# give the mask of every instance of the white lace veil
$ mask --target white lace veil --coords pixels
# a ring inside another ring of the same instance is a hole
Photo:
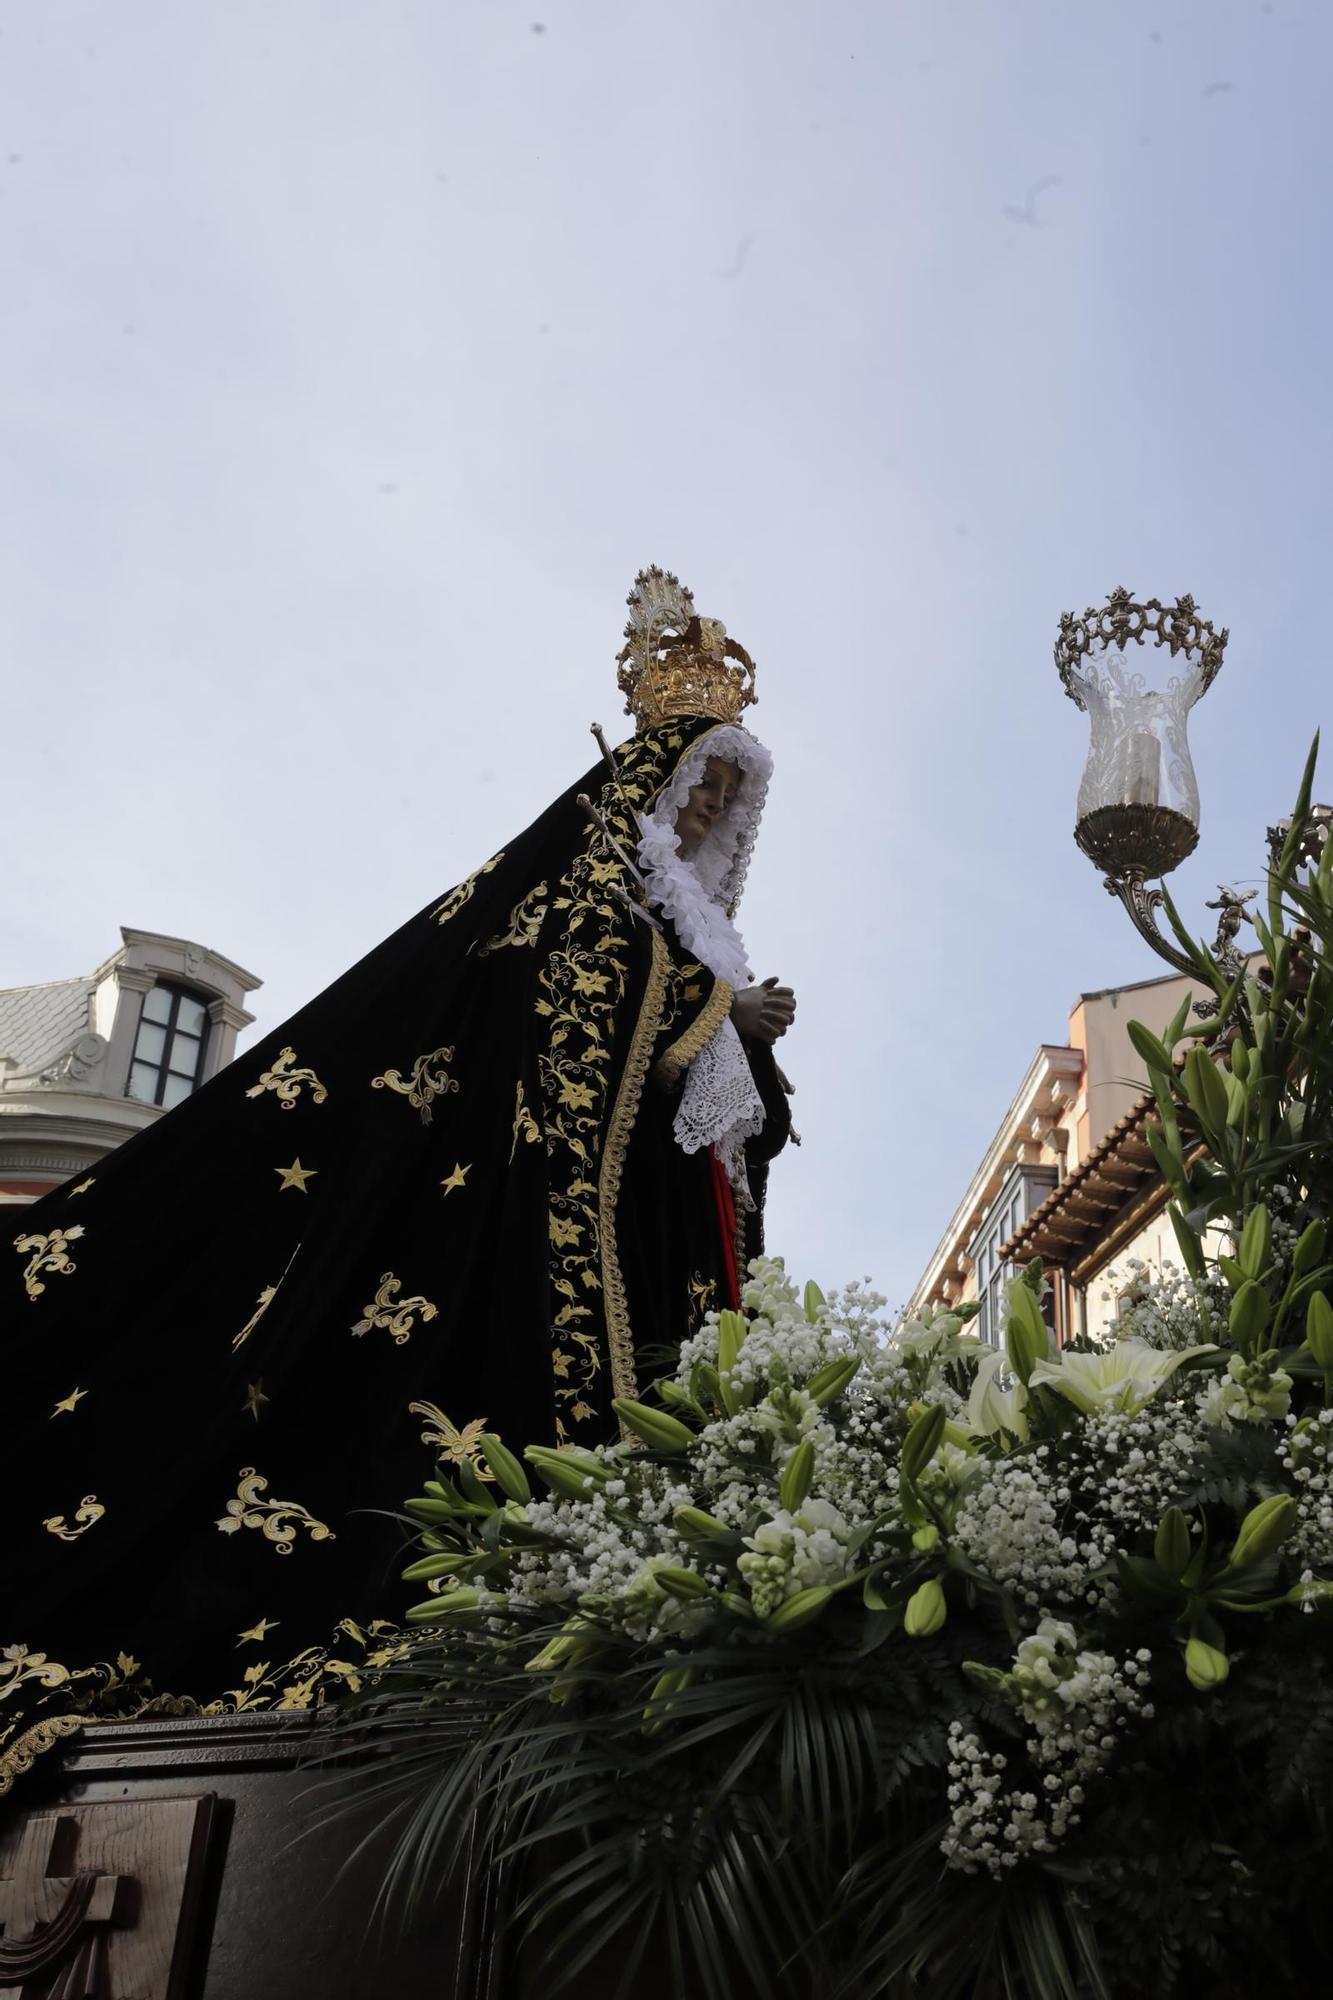
[[[651,901],[672,922],[684,947],[718,976],[740,989],[753,978],[742,940],[732,921],[743,888],[772,772],[772,758],[763,745],[739,727],[720,724],[697,739],[653,802],[650,811],[639,815],[640,838],[638,856]],[[712,756],[736,763],[741,777],[734,799],[688,861],[676,851],[676,815]]]
[[[639,858],[650,901],[672,923],[684,947],[717,976],[739,990],[753,978],[742,939],[732,920],[745,880],[773,766],[769,752],[743,729],[721,724],[698,738],[646,813],[639,816]],[[674,1121],[674,1136],[687,1153],[709,1145],[724,1165],[738,1203],[752,1208],[745,1167],[744,1141],[763,1130],[763,1106],[737,1031],[728,1017],[690,1065]],[[687,859],[676,851],[675,817],[712,756],[736,763],[741,775],[735,796],[694,855]]]

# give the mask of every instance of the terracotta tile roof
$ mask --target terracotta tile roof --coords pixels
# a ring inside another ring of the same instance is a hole
[[[60,1055],[78,1035],[87,1031],[89,1026],[89,1001],[93,988],[92,980],[86,977],[0,991],[0,1057],[11,1057],[21,1074],[39,1070]]]
[[[1155,1103],[1150,1091],[1139,1098],[1090,1153],[1033,1212],[998,1251],[1001,1259],[1023,1261],[1040,1254],[1046,1262],[1067,1265],[1078,1261],[1129,1199],[1161,1177],[1144,1132],[1145,1122]]]

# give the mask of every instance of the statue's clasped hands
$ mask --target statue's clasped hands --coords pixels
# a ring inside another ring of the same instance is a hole
[[[734,1024],[743,1040],[764,1042],[770,1045],[787,1032],[795,1019],[796,1003],[793,989],[780,984],[775,976],[735,993],[731,1011]]]

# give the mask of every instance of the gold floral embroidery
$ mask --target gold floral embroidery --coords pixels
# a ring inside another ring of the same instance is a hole
[[[415,1059],[409,1078],[404,1079],[396,1067],[372,1079],[372,1089],[386,1088],[407,1098],[409,1105],[419,1111],[424,1125],[432,1122],[432,1104],[435,1098],[459,1090],[458,1080],[449,1078],[442,1065],[454,1060],[453,1047],[441,1047]]]
[[[478,948],[477,957],[483,957],[509,945],[519,948],[527,946],[535,947],[548,909],[547,898],[549,894],[547,883],[541,882],[526,894],[511,910],[509,930],[496,935]]]
[[[696,1271],[690,1278],[688,1285],[690,1318],[695,1326],[701,1324],[707,1313],[715,1308],[717,1288],[715,1278],[705,1278]]]
[[[79,1184],[69,1189],[68,1194],[70,1199],[85,1192],[95,1183],[95,1176],[89,1176]]]
[[[466,1187],[466,1177],[471,1168],[471,1163],[465,1164],[456,1161],[454,1169],[440,1184],[445,1196],[449,1193]]]
[[[79,1401],[83,1399],[89,1392],[76,1386],[74,1390],[66,1397],[56,1402],[51,1413],[51,1417],[61,1413],[73,1413]]]
[[[23,1272],[25,1289],[30,1300],[34,1301],[47,1290],[40,1273],[51,1275],[71,1275],[78,1268],[68,1254],[68,1245],[84,1235],[83,1225],[77,1225],[64,1230],[56,1229],[44,1234],[32,1234],[14,1238],[14,1247],[19,1253],[34,1252]]]
[[[82,1525],[73,1528],[67,1523],[63,1514],[46,1518],[43,1523],[44,1528],[50,1533],[66,1542],[72,1542],[81,1536],[105,1514],[106,1507],[98,1502],[96,1495],[90,1493],[84,1497],[79,1507],[75,1511],[74,1520]]]
[[[471,899],[480,878],[494,870],[505,857],[502,849],[453,889],[430,914],[441,925],[451,920]]]
[[[516,1088],[515,1113],[513,1127],[513,1139],[509,1161],[513,1162],[520,1138],[529,1143],[539,1142],[542,1131],[524,1101],[524,1086],[520,1079]]]
[[[384,1273],[375,1297],[363,1310],[363,1317],[349,1331],[359,1337],[376,1328],[388,1330],[397,1345],[406,1343],[415,1324],[415,1316],[418,1312],[423,1323],[433,1320],[438,1314],[437,1306],[419,1294],[400,1301],[397,1296],[402,1287],[402,1281],[391,1272]]]
[[[563,916],[561,948],[553,951],[539,974],[538,1016],[547,1024],[547,1042],[539,1060],[550,1195],[551,1348],[559,1441],[571,1439],[571,1428],[599,1421],[594,1391],[609,1354],[613,1387],[633,1379],[631,1342],[623,1292],[607,1304],[607,1346],[601,1340],[594,1298],[609,1272],[620,1275],[614,1252],[614,1213],[607,1200],[618,1185],[618,1163],[612,1162],[609,1181],[602,1178],[604,1133],[615,1114],[608,1105],[619,1029],[617,1014],[625,999],[637,927],[609,887],[623,873],[605,852],[601,831],[591,826],[582,852],[558,883],[550,908]],[[601,790],[599,809],[617,839],[632,850],[638,838],[634,814],[647,805],[686,743],[678,727],[648,732],[617,752],[619,771]],[[628,1069],[622,1071],[616,1141],[622,1165],[654,1036],[662,1028],[667,960],[660,932],[655,930],[648,985],[625,1060],[641,1068],[637,1089]],[[611,1259],[604,1257],[607,1226],[612,1230]]]
[[[280,1666],[272,1667],[268,1661],[257,1662],[243,1671],[243,1687],[227,1690],[223,1699],[210,1703],[203,1713],[214,1714],[270,1709],[277,1711],[323,1706],[328,1696],[344,1689],[356,1691],[370,1675],[405,1652],[405,1643],[398,1629],[385,1620],[372,1620],[365,1630],[350,1618],[342,1620],[334,1631],[362,1650],[363,1658],[356,1662],[332,1656],[332,1647],[307,1647]]]
[[[257,1529],[274,1544],[279,1555],[290,1555],[300,1528],[307,1528],[312,1542],[337,1539],[333,1532],[298,1503],[262,1498],[269,1482],[251,1466],[240,1470],[237,1495],[226,1503],[226,1515],[215,1523],[222,1533],[235,1534],[243,1527]]]
[[[0,1701],[15,1692],[23,1682],[31,1680],[48,1689],[61,1685],[71,1679],[70,1670],[41,1652],[31,1653],[26,1645],[21,1643],[4,1647],[0,1653]]]
[[[277,1295],[299,1252],[299,1243],[276,1284],[264,1287],[256,1303],[256,1309],[247,1323],[232,1339],[232,1349],[235,1353],[250,1337]]]
[[[480,1437],[487,1429],[487,1421],[484,1417],[473,1419],[459,1430],[439,1407],[428,1401],[413,1401],[408,1406],[409,1412],[426,1418],[427,1422],[421,1434],[423,1444],[433,1446],[440,1457],[459,1465],[465,1460],[471,1461],[480,1478],[490,1481],[494,1476],[481,1458]]]
[[[57,1742],[84,1728],[84,1718],[79,1715],[67,1714],[42,1718],[17,1736],[0,1755],[0,1797],[5,1796],[12,1788],[17,1778],[31,1769],[38,1757],[53,1748]]]
[[[599,1187],[601,1222],[601,1271],[614,1395],[632,1398],[637,1394],[633,1345],[624,1280],[617,1253],[615,1217],[625,1159],[661,1014],[670,958],[659,931],[652,932],[652,962],[639,1017],[636,1023],[604,1144]]]
[[[263,1073],[257,1083],[245,1092],[246,1098],[258,1098],[268,1091],[276,1092],[282,1110],[289,1111],[295,1108],[303,1084],[310,1084],[312,1101],[316,1106],[326,1101],[328,1092],[311,1068],[291,1068],[296,1061],[296,1051],[290,1047],[283,1047],[271,1068]]]
[[[718,977],[712,992],[690,1027],[668,1047],[653,1066],[654,1081],[666,1087],[674,1086],[683,1076],[689,1065],[712,1040],[724,1020],[729,1016],[735,990],[724,980]]]

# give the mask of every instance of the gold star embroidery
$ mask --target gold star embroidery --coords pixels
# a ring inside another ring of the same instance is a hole
[[[440,1183],[445,1195],[449,1192],[464,1187],[466,1183],[466,1175],[470,1170],[471,1162],[466,1166],[456,1163],[455,1167],[450,1175]]]
[[[50,1416],[60,1413],[72,1413],[78,1401],[89,1393],[77,1387],[64,1399],[56,1402]]]
[[[294,1187],[299,1192],[307,1192],[306,1182],[316,1174],[317,1170],[303,1168],[298,1155],[289,1167],[281,1167],[273,1169],[280,1177],[280,1192]]]
[[[243,1407],[243,1413],[250,1413],[258,1423],[261,1407],[272,1400],[262,1391],[262,1377],[255,1382],[247,1385],[246,1398]]]
[[[95,1177],[90,1176],[83,1181],[78,1185],[68,1190],[69,1195],[72,1197],[80,1194],[84,1192],[93,1185],[95,1181]]]
[[[270,1621],[265,1618],[261,1618],[254,1627],[239,1634],[236,1642],[238,1646],[247,1642],[262,1643],[268,1631],[273,1630],[280,1621]]]

